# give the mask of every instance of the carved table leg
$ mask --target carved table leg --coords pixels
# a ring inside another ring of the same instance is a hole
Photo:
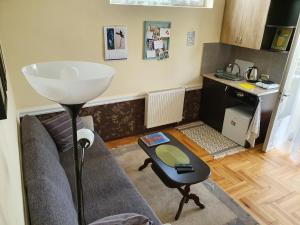
[[[184,189],[183,191],[181,188],[178,188],[178,189],[181,193],[183,196],[183,197],[179,205],[179,207],[177,213],[175,217],[175,220],[178,220],[181,214],[183,207],[183,205],[189,201],[189,198],[190,186],[187,185]]]
[[[186,199],[185,195],[180,202],[179,207],[177,213],[175,217],[175,220],[178,220],[181,214],[183,207],[184,204],[186,200]]]
[[[205,205],[201,203],[199,197],[198,196],[194,194],[190,194],[189,197],[189,199],[192,199],[195,203],[198,207],[199,206],[200,209],[204,209],[205,207]]]
[[[141,166],[140,166],[138,170],[141,171],[147,167],[151,162],[152,164],[152,160],[150,158],[146,158],[148,159],[145,159],[144,164]]]
[[[204,209],[205,207],[200,201],[199,197],[195,194],[190,194],[190,185],[188,185],[183,189],[179,187],[177,188],[179,191],[183,196],[183,198],[181,199],[177,213],[175,217],[175,220],[178,220],[181,214],[184,204],[189,202],[189,200],[193,200],[196,205],[201,209]]]

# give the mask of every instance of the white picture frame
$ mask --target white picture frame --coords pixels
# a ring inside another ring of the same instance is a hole
[[[105,26],[104,29],[104,40],[105,56],[105,60],[117,60],[128,59],[128,47],[127,38],[128,40],[127,31],[127,27],[125,26]]]

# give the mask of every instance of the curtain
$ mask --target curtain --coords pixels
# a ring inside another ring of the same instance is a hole
[[[189,7],[196,7],[213,8],[213,0],[110,0],[110,3],[113,4],[133,5],[155,6],[170,6]]]

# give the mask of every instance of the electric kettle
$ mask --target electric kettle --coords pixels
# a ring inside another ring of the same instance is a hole
[[[253,67],[249,67],[246,71],[244,75],[245,79],[249,82],[253,82],[253,83],[258,81],[258,68],[254,66]]]

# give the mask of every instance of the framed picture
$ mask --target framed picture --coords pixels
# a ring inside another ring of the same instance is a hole
[[[127,59],[128,57],[127,36],[127,27],[123,26],[106,26],[108,27],[104,27],[104,38],[105,44],[104,42],[105,48],[105,60],[116,60]]]
[[[144,59],[150,60],[153,59],[161,60],[169,58],[170,33],[171,31],[171,23],[169,22],[155,21],[145,21],[144,24]]]
[[[1,45],[0,48],[0,120],[5,119],[7,119],[7,86],[6,73],[3,56],[2,54]]]
[[[271,48],[275,50],[282,51],[288,50],[287,49],[289,43],[294,29],[292,28],[277,28],[275,36],[273,41],[272,44]]]

